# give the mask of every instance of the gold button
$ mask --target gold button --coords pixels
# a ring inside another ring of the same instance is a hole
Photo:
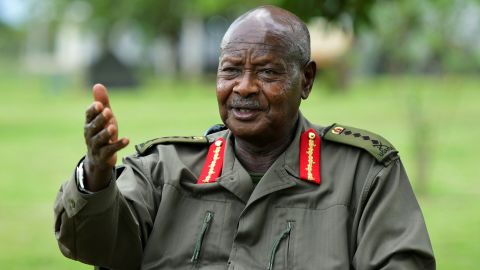
[[[338,134],[337,135],[341,133],[342,131],[343,133],[344,128],[342,127],[334,127],[336,128],[332,129],[332,133],[334,134]]]
[[[316,136],[315,133],[311,132],[309,132],[308,137],[309,135],[309,139],[315,139]]]
[[[222,145],[222,141],[218,140],[216,141],[215,142],[215,146],[220,147]]]

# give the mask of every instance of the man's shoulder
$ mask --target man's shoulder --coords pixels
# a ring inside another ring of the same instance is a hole
[[[161,137],[149,140],[143,143],[136,145],[135,147],[137,154],[142,155],[146,154],[154,147],[161,144],[207,144],[208,140],[206,136],[168,136],[164,137]]]
[[[142,156],[147,155],[150,151],[152,149],[159,145],[190,145],[194,146],[209,145],[219,137],[224,135],[226,131],[224,128],[220,129],[216,124],[215,128],[212,127],[207,130],[203,136],[169,136],[161,137],[149,140],[143,143],[141,143],[135,146],[138,155]]]
[[[366,130],[348,126],[339,124],[334,124],[323,129],[323,139],[332,142],[347,145],[365,150],[373,156],[377,161],[387,165],[398,158],[398,152],[392,144],[386,139],[380,135]]]

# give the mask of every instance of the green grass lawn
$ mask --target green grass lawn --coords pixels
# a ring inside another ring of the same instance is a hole
[[[447,77],[391,77],[356,81],[347,94],[332,94],[318,85],[309,99],[302,104],[302,112],[313,122],[323,124],[337,122],[377,132],[390,140],[399,150],[416,191],[420,193],[415,158],[416,144],[413,138],[420,134],[423,141],[428,146],[427,187],[418,197],[424,213],[438,263],[438,269],[475,269],[480,248],[480,198],[478,161],[480,130],[480,79]],[[90,92],[62,78],[42,78],[1,69],[0,78],[0,180],[0,269],[91,269],[91,267],[65,259],[58,250],[53,231],[53,215],[52,206],[59,185],[70,176],[78,159],[84,154],[83,129],[84,110],[91,102]],[[171,135],[201,135],[207,127],[220,121],[214,96],[215,81],[196,81],[179,83],[152,81],[135,91],[111,91],[113,109],[119,121],[121,135],[131,138],[131,145],[119,154],[124,155],[134,152],[133,145],[155,137]]]

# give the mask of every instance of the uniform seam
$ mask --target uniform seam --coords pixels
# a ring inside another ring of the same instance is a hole
[[[305,210],[320,211],[326,211],[332,208],[339,206],[343,206],[349,209],[350,207],[350,205],[346,204],[334,204],[325,208],[313,208],[299,207],[295,207],[279,206],[275,206],[276,209],[301,209]]]
[[[165,182],[164,184],[164,188],[165,186],[169,186],[173,188],[183,197],[185,197],[186,196],[182,190],[178,187],[177,186],[170,183]],[[162,192],[163,194],[163,189]]]
[[[73,216],[72,219],[72,223],[73,231],[75,232],[73,238],[73,248],[74,246],[73,254],[72,254],[75,260],[78,260],[78,256],[77,251],[78,250],[77,243],[77,236],[76,225],[75,216]]]
[[[393,166],[399,160],[396,160],[390,164],[388,165],[390,166],[383,166],[379,169],[377,173],[375,173],[373,177],[371,179],[367,180],[367,182],[362,192],[361,199],[359,207],[357,207],[357,209],[361,208],[366,202],[370,193],[370,191],[372,187],[377,181],[377,180],[385,170],[391,166]]]
[[[147,173],[148,173],[147,181],[148,179],[151,183],[153,181],[151,181],[152,179],[150,171],[149,173],[146,167],[142,158],[139,158],[140,163],[143,171]]]
[[[225,225],[227,218],[227,212],[231,206],[230,202],[226,202],[225,209],[225,210],[223,214],[223,218],[221,222],[221,227],[220,225],[221,230],[219,239],[218,243],[219,247],[222,245],[223,236],[224,232],[223,233]]]
[[[182,198],[186,198],[203,201],[213,202],[222,203],[228,204],[230,201],[225,199],[223,200],[206,199],[204,198],[200,199],[193,196],[190,196],[185,193],[187,192],[182,191],[180,188],[175,185],[168,183],[164,183],[164,186],[170,186],[174,188],[182,197]]]

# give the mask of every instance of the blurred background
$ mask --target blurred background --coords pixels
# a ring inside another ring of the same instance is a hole
[[[155,0],[120,1],[108,0],[0,0],[0,226],[0,269],[91,269],[91,267],[64,258],[58,250],[53,231],[53,201],[60,186],[72,173],[77,162],[84,154],[83,132],[84,110],[92,101],[90,89],[98,81],[109,87],[113,109],[119,121],[121,135],[130,137],[131,145],[119,154],[123,156],[134,152],[133,146],[151,138],[172,135],[201,135],[210,126],[219,122],[215,94],[215,79],[220,41],[229,24],[239,15],[261,4],[274,4],[294,12],[308,24],[312,39],[312,55],[320,69],[313,92],[300,109],[313,122],[325,125],[335,122],[370,130],[388,138],[399,150],[422,208],[440,269],[476,269],[480,245],[480,174],[478,168],[480,148],[480,0],[400,0],[396,1],[356,0],[279,0],[275,1]]]

